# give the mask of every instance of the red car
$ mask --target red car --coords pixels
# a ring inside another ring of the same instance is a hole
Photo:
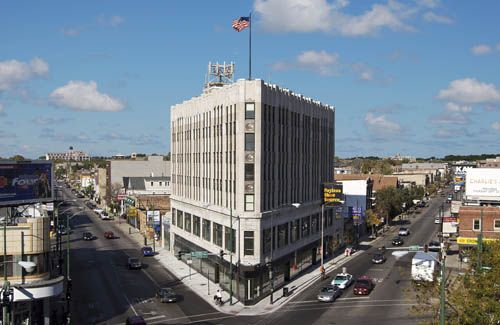
[[[356,295],[368,295],[373,290],[374,286],[373,280],[370,278],[366,276],[361,276],[363,277],[360,277],[356,280],[354,285],[353,292]]]
[[[114,239],[115,237],[113,232],[109,231],[105,232],[104,233],[104,237],[107,239]]]

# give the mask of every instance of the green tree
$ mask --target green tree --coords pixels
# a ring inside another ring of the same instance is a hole
[[[372,231],[372,235],[376,234],[375,233],[375,227],[380,225],[381,223],[381,221],[378,215],[371,209],[367,209],[365,213],[366,215],[366,222],[368,227],[371,227]]]
[[[391,219],[397,215],[402,211],[403,196],[401,191],[394,187],[387,187],[376,192],[375,194],[376,212],[386,220],[387,225]]]

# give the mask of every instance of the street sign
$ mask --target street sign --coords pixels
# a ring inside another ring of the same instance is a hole
[[[411,245],[413,246],[409,246],[408,249],[410,251],[419,251],[420,248],[419,245]]]
[[[208,258],[208,252],[206,251],[194,251],[196,252],[191,252],[191,257],[194,258]]]

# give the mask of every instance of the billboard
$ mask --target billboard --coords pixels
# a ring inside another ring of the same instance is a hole
[[[52,161],[8,161],[0,162],[0,206],[9,206],[53,201],[54,193],[54,175]]]
[[[149,210],[146,212],[147,222],[150,225],[159,225],[160,223],[160,211],[158,210]]]
[[[337,206],[342,205],[343,201],[343,184],[341,183],[322,183],[321,188],[322,204],[333,206]]]
[[[500,199],[500,168],[474,168],[467,171],[465,192],[466,196],[471,199],[491,199],[493,198]]]

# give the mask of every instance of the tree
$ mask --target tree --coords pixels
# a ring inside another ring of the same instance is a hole
[[[376,234],[375,233],[375,227],[380,225],[381,223],[381,221],[377,214],[371,209],[367,209],[365,212],[367,226],[372,228],[372,235]]]
[[[25,160],[25,158],[21,155],[15,155],[11,157],[10,156],[9,160],[20,161]]]
[[[498,279],[500,279],[500,239],[496,241],[485,243],[481,258],[483,265],[487,267],[479,271],[476,270],[477,260],[477,254],[472,254],[470,268],[464,275],[460,275],[454,276],[451,272],[446,272],[446,324],[498,324],[497,322],[500,318],[500,288],[498,284]],[[414,288],[417,302],[412,308],[413,313],[420,315],[425,314],[432,316],[431,322],[435,324],[439,317],[439,281],[435,281]]]
[[[379,215],[383,216],[386,221],[387,225],[391,219],[400,213],[402,209],[403,197],[401,191],[394,187],[387,187],[376,192],[375,195],[376,210]]]

